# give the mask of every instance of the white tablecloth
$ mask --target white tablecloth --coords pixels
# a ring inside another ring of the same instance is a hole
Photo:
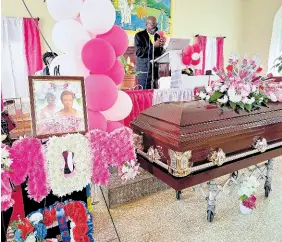
[[[182,75],[182,83],[181,88],[186,89],[193,89],[193,91],[195,87],[199,87],[208,85],[210,83],[208,82],[214,81],[219,79],[219,77],[215,75],[207,76],[208,75],[198,76],[194,76]],[[162,89],[167,89],[171,88],[171,77],[163,77],[159,79],[159,88]]]
[[[161,103],[168,102],[185,101],[189,101],[193,99],[194,93],[193,94],[194,90],[192,89],[156,89],[154,90],[153,99],[153,105],[155,105]]]

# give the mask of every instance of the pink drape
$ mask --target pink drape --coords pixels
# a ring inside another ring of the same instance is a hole
[[[224,41],[224,37],[218,37],[216,38],[217,46],[217,61],[216,65],[217,69],[221,69],[224,68],[224,56],[223,51]]]
[[[1,111],[3,111],[4,107],[3,103],[2,92],[1,93]]]
[[[195,71],[195,75],[204,75],[205,65],[206,48],[207,38],[206,36],[198,36],[196,42],[197,43],[200,45],[202,52],[202,58],[201,63],[202,61],[202,65],[201,69],[196,69]]]
[[[25,44],[25,50],[27,62],[28,70],[28,74],[32,75],[43,68],[41,45],[39,32],[34,23],[38,26],[38,24],[39,24],[37,19],[34,19],[34,21],[30,18],[24,18],[23,21]]]
[[[125,91],[130,97],[133,103],[133,107],[131,112],[130,114],[123,122],[125,126],[130,127],[130,122],[136,118],[142,111],[152,106],[153,94],[153,90],[132,90],[128,91]]]

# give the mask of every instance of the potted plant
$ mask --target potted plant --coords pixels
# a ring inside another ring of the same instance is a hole
[[[255,192],[259,185],[259,183],[256,178],[257,177],[252,176],[250,177],[249,177],[243,181],[239,190],[238,193],[240,197],[240,210],[242,214],[250,214],[256,207],[256,199]]]
[[[136,72],[135,65],[131,62],[129,57],[126,59],[123,55],[122,57],[121,55],[120,60],[124,67],[125,72],[125,76],[123,81],[119,86],[120,89],[131,89],[135,87],[136,85],[136,76],[138,73]]]

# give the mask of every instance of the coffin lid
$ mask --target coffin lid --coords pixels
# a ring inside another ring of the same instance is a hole
[[[204,101],[190,101],[188,102],[176,102],[162,103],[151,107],[151,108],[144,110],[141,114],[149,117],[155,119],[161,120],[177,126],[184,127],[190,125],[197,124],[201,124],[233,118],[241,118],[244,116],[257,115],[261,115],[263,113],[272,112],[276,110],[282,110],[282,103],[270,103],[268,107],[263,107],[260,109],[255,111],[249,112],[241,110],[240,109],[239,114],[230,108],[231,109],[222,111],[222,108],[216,105],[210,104]]]

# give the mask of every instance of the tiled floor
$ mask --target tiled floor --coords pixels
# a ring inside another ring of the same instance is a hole
[[[175,191],[171,189],[158,193],[118,207],[110,210],[118,232],[121,242],[187,242],[191,241],[196,242],[260,242],[282,242],[282,157],[275,159],[272,186],[273,190],[267,200],[264,196],[263,181],[261,182],[261,186],[257,193],[258,200],[257,204],[257,208],[251,215],[242,215],[239,210],[239,202],[236,188],[231,194],[228,194],[229,189],[224,193],[220,193],[217,198],[216,216],[213,223],[208,223],[206,219],[206,202],[199,191],[194,192],[190,189],[186,189],[183,194],[182,199],[178,201],[175,198]],[[94,210],[95,242],[119,241],[100,193],[100,202],[94,206]]]

